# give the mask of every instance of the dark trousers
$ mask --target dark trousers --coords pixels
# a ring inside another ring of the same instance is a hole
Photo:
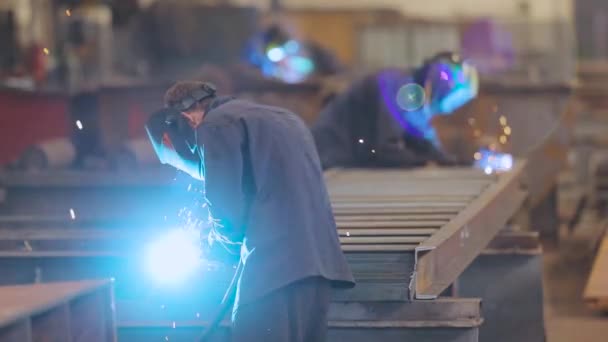
[[[291,284],[272,292],[256,301],[236,308],[234,314],[232,330],[232,342],[325,342],[327,332],[327,314],[331,297],[331,286],[329,281],[320,277],[311,277]]]

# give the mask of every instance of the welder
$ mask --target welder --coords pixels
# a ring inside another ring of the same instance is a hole
[[[321,112],[317,121],[312,128],[321,159],[324,168],[339,167],[409,167],[422,166],[432,162],[441,165],[453,165],[465,162],[444,152],[432,121],[435,116],[449,115],[476,97],[478,90],[478,78],[476,69],[457,55],[449,52],[442,52],[425,61],[423,65],[411,71],[399,69],[385,69],[357,81],[344,92],[334,97]]]
[[[174,85],[165,94],[166,108],[152,115],[146,127],[153,145],[161,162],[171,165],[204,182],[204,190],[213,224],[208,239],[212,246],[240,246],[241,268],[233,311],[232,337],[234,341],[324,341],[327,328],[327,314],[332,288],[346,288],[354,286],[354,280],[341,249],[320,163],[311,133],[298,116],[281,108],[266,106],[230,97],[218,97],[213,86],[207,83],[184,81]]]

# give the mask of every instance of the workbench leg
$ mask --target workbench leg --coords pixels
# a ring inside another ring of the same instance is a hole
[[[540,251],[535,254],[517,254],[510,252],[480,255],[475,260],[459,278],[459,296],[464,297],[481,297],[484,321],[480,329],[480,341],[505,342],[519,341],[534,342],[545,342],[545,336],[543,308],[542,269],[542,255]]]

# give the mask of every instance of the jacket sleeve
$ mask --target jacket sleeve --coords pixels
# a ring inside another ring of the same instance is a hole
[[[244,171],[244,153],[246,149],[246,139],[244,125],[239,121],[203,124],[197,130],[198,146],[202,149],[205,187],[205,194],[209,207],[209,211],[213,221],[211,235],[216,241],[234,244],[242,242],[244,236],[248,203],[243,189]]]

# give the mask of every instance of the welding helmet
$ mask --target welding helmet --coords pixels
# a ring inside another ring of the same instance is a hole
[[[188,174],[194,178],[200,180],[204,180],[203,173],[202,154],[197,145],[195,129],[191,127],[186,117],[177,109],[172,107],[160,110],[152,114],[146,123],[145,128],[153,148],[161,163],[170,165]]]
[[[457,54],[449,53],[441,53],[427,61],[423,67],[424,71],[424,78],[423,83],[425,90],[428,105],[433,113],[442,114],[450,114],[469,102],[477,96],[479,88],[478,74],[476,68],[470,64],[460,59]]]

